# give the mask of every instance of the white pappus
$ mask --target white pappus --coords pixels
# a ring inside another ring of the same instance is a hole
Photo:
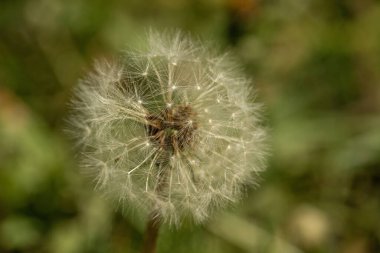
[[[123,206],[132,207],[147,213],[154,209],[161,221],[178,226],[184,218],[190,218],[197,223],[204,221],[213,211],[239,199],[246,185],[256,184],[259,172],[265,168],[265,132],[260,122],[260,105],[253,101],[250,81],[238,70],[235,63],[227,56],[214,54],[210,48],[179,32],[163,34],[152,32],[148,35],[146,47],[142,50],[126,53],[117,61],[104,61],[95,63],[95,70],[79,83],[74,92],[74,97],[71,104],[72,112],[69,118],[69,130],[79,147],[82,167],[89,171],[96,183],[96,188],[110,197],[119,201]]]

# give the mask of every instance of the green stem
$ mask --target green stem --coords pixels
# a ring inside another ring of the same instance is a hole
[[[160,225],[161,225],[160,216],[159,211],[158,213],[157,208],[155,211],[151,212],[148,219],[145,232],[144,239],[144,243],[142,253],[155,253],[156,251],[157,242]],[[163,173],[158,175],[160,176],[159,177],[157,187],[155,190],[158,195],[161,193],[167,182],[167,171],[163,171]],[[158,169],[161,169],[162,164],[158,165]]]
[[[144,242],[142,253],[155,253],[157,244],[158,234],[160,226],[160,222],[158,218],[157,219],[157,214],[158,213],[154,212],[150,215],[146,228]]]

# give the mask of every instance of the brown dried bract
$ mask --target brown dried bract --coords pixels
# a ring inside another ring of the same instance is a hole
[[[195,131],[198,127],[196,119],[196,114],[190,106],[174,106],[176,107],[166,109],[157,115],[150,114],[147,118],[147,126],[146,128],[151,141],[153,143],[160,146],[164,150],[174,152],[176,153],[182,151],[187,147],[194,143],[194,139]]]

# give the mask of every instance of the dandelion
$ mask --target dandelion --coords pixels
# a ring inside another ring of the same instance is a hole
[[[260,106],[252,101],[250,83],[237,69],[234,63],[225,55],[216,55],[207,47],[180,33],[162,34],[151,32],[148,37],[147,47],[139,51],[128,52],[117,61],[109,61],[97,62],[94,72],[81,81],[75,92],[75,97],[72,102],[73,113],[69,120],[71,132],[80,148],[83,167],[91,173],[98,189],[107,195],[118,200],[121,204],[151,215],[151,227],[159,221],[178,226],[185,219],[191,219],[196,223],[201,223],[215,210],[240,199],[246,185],[257,183],[257,174],[264,169],[264,159],[265,155],[263,142],[265,135],[259,119]]]

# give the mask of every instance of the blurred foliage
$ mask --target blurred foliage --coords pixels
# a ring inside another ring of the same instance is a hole
[[[59,253],[104,252],[139,252],[144,227],[133,219],[133,214],[120,214],[97,194],[80,173],[71,146],[63,132],[64,119],[67,114],[67,104],[72,88],[91,66],[95,58],[111,58],[120,51],[137,44],[149,27],[160,29],[183,29],[212,42],[222,49],[229,49],[242,63],[247,74],[251,76],[258,91],[258,99],[266,105],[266,121],[271,133],[272,155],[260,188],[251,190],[239,206],[225,213],[221,213],[206,225],[178,230],[162,229],[159,241],[159,252],[197,252],[201,253],[260,252],[361,253],[380,252],[380,1],[372,0],[156,0],[149,1],[94,0],[1,0],[0,5],[0,252],[55,252]]]

